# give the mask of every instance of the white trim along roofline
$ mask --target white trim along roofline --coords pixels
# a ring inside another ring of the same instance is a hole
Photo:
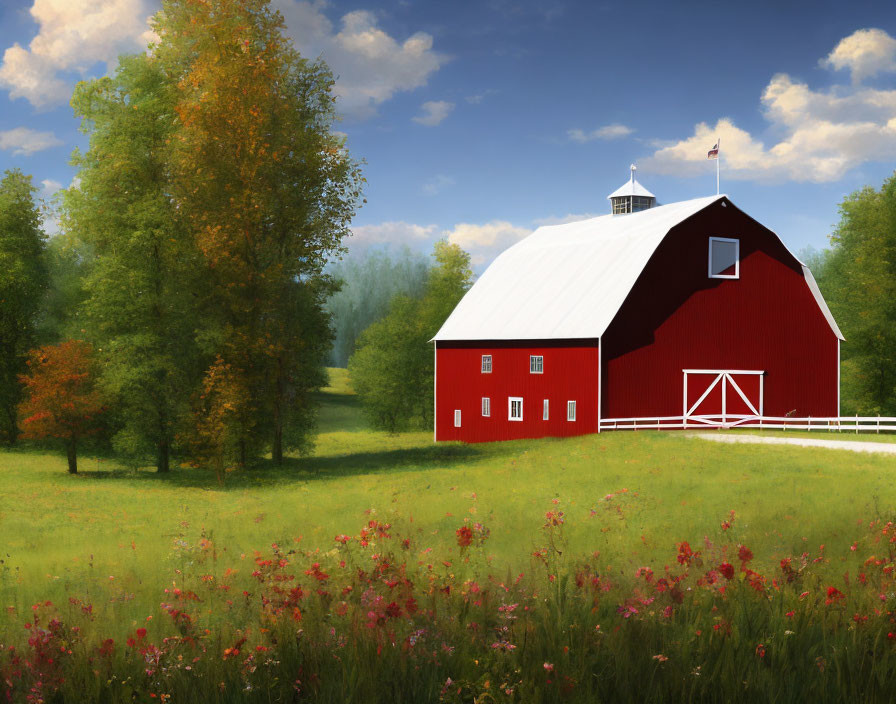
[[[659,206],[627,215],[607,215],[571,223],[541,227],[499,255],[465,295],[433,339],[439,341],[568,339],[601,338],[617,314],[651,257],[672,228],[719,201],[730,200],[723,194]],[[809,269],[781,242],[794,261],[802,267],[804,277],[819,307],[837,338],[844,339]]]

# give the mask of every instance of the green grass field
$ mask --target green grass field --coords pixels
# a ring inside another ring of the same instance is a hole
[[[781,701],[887,701],[896,669],[894,519],[896,457],[795,447],[711,443],[679,433],[648,431],[478,445],[434,444],[430,433],[384,434],[368,430],[342,370],[331,370],[331,386],[321,393],[320,433],[314,455],[231,473],[222,487],[210,472],[178,467],[167,476],[82,456],[79,476],[68,476],[63,456],[34,451],[0,452],[0,691],[13,701],[331,701],[336,702]]]
[[[104,459],[82,457],[80,476],[67,476],[62,455],[35,452],[0,452],[0,533],[4,556],[0,603],[24,603],[70,591],[89,575],[105,575],[133,590],[139,601],[171,555],[174,542],[212,535],[233,561],[272,542],[327,549],[337,533],[353,533],[372,514],[384,520],[404,522],[418,535],[421,548],[453,549],[454,532],[465,517],[480,521],[491,530],[490,554],[497,565],[514,566],[525,561],[539,538],[542,516],[556,498],[566,513],[569,550],[587,555],[598,549],[626,571],[634,564],[665,558],[678,540],[698,541],[716,531],[732,509],[736,512],[735,536],[769,560],[825,545],[836,551],[854,542],[857,524],[893,515],[896,504],[896,458],[812,449],[706,443],[677,434],[648,431],[478,445],[434,444],[430,433],[386,434],[367,430],[343,370],[333,370],[333,385],[324,391],[317,448],[312,458],[291,459],[283,469],[266,465],[230,475],[224,488],[204,471],[180,467],[164,478],[149,469],[134,471]],[[622,507],[609,523],[604,520],[610,504]],[[607,494],[617,494],[617,502],[603,501]]]

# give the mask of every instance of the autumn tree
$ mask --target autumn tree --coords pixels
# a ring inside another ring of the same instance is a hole
[[[85,299],[81,307],[84,328],[102,360],[101,384],[115,402],[117,432],[112,441],[118,449],[134,456],[153,455],[159,472],[168,472],[172,442],[179,422],[187,410],[190,393],[202,372],[193,335],[197,314],[196,299],[198,254],[190,237],[181,229],[170,192],[169,141],[176,124],[173,108],[174,88],[152,55],[122,56],[114,76],[77,84],[71,103],[90,139],[88,151],[73,154],[79,183],[66,192],[63,226],[90,250],[91,260],[84,283]]]
[[[359,338],[356,351],[349,360],[349,372],[352,385],[361,400],[366,415],[373,426],[393,432],[402,429],[431,427],[433,419],[433,386],[434,364],[431,340],[473,282],[469,255],[458,246],[443,240],[436,243],[434,251],[435,265],[429,273],[424,294],[419,300],[401,294],[393,299],[387,315],[367,328]]]
[[[34,200],[35,189],[30,177],[15,169],[6,171],[0,183],[0,436],[9,444],[15,443],[18,433],[16,409],[21,399],[22,387],[17,377],[24,372],[28,350],[34,346],[37,321],[47,286],[47,271],[45,259],[46,238],[41,229],[39,209]]]
[[[27,372],[20,378],[25,388],[25,397],[19,408],[23,437],[27,439],[55,438],[63,442],[66,450],[69,473],[77,474],[77,448],[81,439],[97,432],[100,428],[97,418],[104,410],[101,394],[96,387],[92,347],[83,341],[69,340],[56,345],[48,345],[32,351],[27,360]]]
[[[170,138],[171,197],[202,258],[204,281],[197,324],[205,352],[221,359],[234,383],[246,390],[234,415],[240,422],[229,426],[240,464],[250,455],[270,447],[275,462],[281,461],[286,440],[294,447],[302,447],[311,430],[308,414],[296,410],[309,407],[309,389],[319,380],[329,335],[326,316],[321,313],[322,303],[332,289],[322,271],[327,258],[338,249],[360,197],[361,177],[342,140],[331,131],[334,120],[333,76],[323,62],[303,60],[284,35],[283,18],[264,0],[167,0],[152,25],[160,39],[152,54],[175,89],[174,109],[178,123]]]

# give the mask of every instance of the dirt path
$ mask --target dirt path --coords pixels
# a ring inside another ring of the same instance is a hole
[[[783,445],[791,445],[884,454],[896,455],[896,443],[884,443],[878,442],[834,440],[807,438],[773,437],[765,437],[748,434],[740,435],[716,433],[689,433],[689,436],[706,440],[728,443],[749,443]]]

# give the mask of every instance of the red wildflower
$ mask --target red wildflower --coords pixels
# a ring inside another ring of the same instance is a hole
[[[400,618],[402,614],[402,611],[400,607],[395,601],[389,603],[386,607],[385,612],[388,617],[393,618]]]
[[[462,548],[470,546],[472,542],[473,534],[472,530],[469,526],[465,525],[456,530],[457,541],[458,545]]]
[[[825,605],[831,605],[836,603],[846,598],[844,594],[834,586],[830,586],[827,590],[827,597],[825,601]]]
[[[691,562],[699,557],[699,552],[694,552],[687,541],[678,544],[678,551],[677,560],[680,564],[689,566]]]
[[[724,562],[719,565],[718,570],[725,578],[729,580],[733,579],[734,575],[734,566],[727,562]]]
[[[766,654],[766,649],[764,645],[760,643],[760,644],[757,645],[756,650],[756,655],[760,658],[764,658]]]
[[[738,551],[738,556],[742,563],[747,563],[753,559],[753,554],[746,546],[740,545]]]

